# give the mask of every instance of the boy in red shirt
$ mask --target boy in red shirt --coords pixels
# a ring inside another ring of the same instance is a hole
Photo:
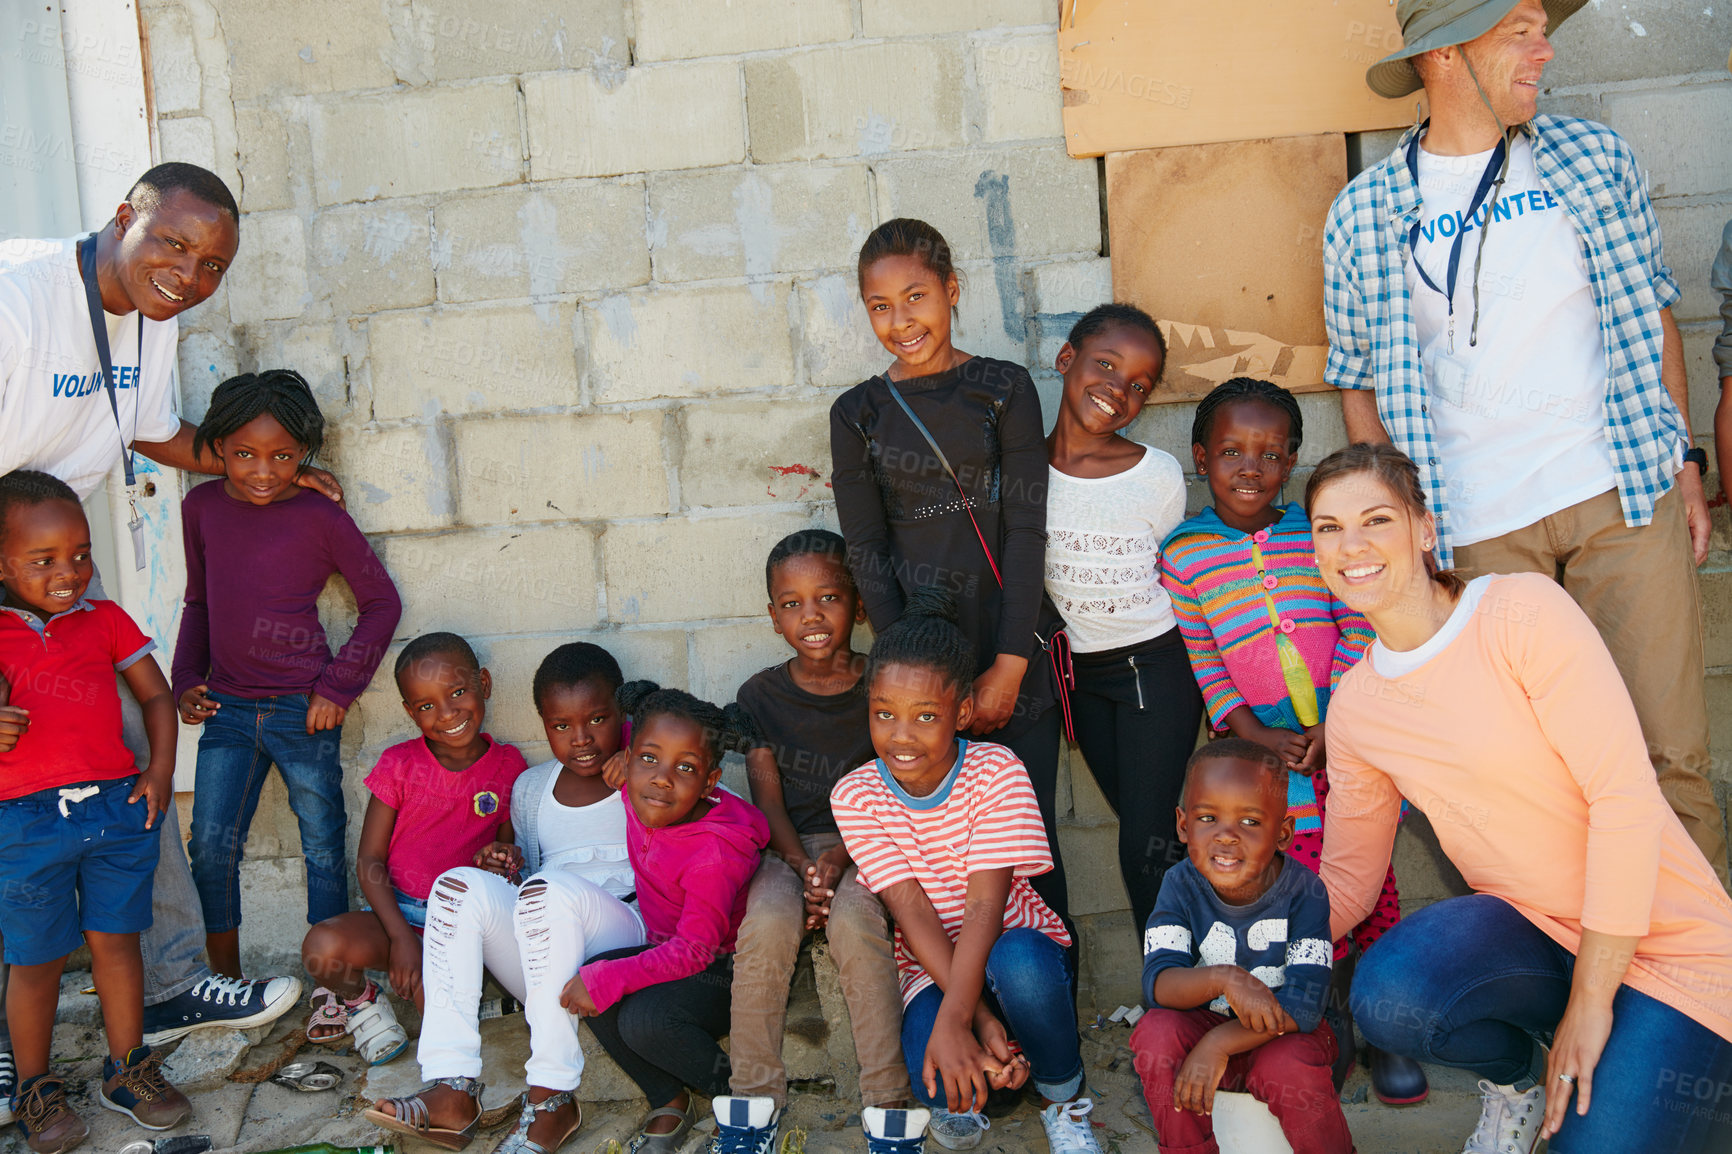
[[[88,944],[110,1050],[104,1066],[100,1102],[152,1130],[172,1128],[191,1116],[190,1102],[161,1075],[159,1057],[143,1044],[143,971],[138,935],[151,924],[152,889],[159,842],[154,826],[162,810],[171,803],[177,725],[173,699],[150,642],[117,604],[84,597],[93,575],[89,527],[75,492],[59,479],[30,469],[0,476],[0,675],[0,881],[9,897],[0,907],[5,962],[12,966],[6,1002],[20,1081],[12,1106],[30,1148],[38,1154],[60,1154],[82,1143],[89,1129],[68,1106],[63,1080],[47,1072],[63,962],[82,938]],[[151,752],[148,768],[140,775],[124,742],[115,671],[119,671],[142,706]]]

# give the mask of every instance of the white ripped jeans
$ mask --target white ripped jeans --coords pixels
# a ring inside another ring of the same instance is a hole
[[[557,868],[530,878],[519,889],[501,877],[475,867],[459,867],[439,876],[429,895],[423,946],[424,1011],[417,1055],[424,1079],[482,1076],[478,1010],[484,969],[523,1004],[530,1033],[530,1057],[524,1070],[529,1084],[558,1091],[575,1089],[580,1083],[584,1060],[577,1033],[578,1020],[558,1003],[563,987],[589,956],[645,943],[645,929],[634,904],[625,903],[576,873]]]

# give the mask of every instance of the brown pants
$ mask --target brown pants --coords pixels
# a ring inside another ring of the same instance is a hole
[[[791,981],[804,931],[803,882],[783,859],[767,851],[750,885],[747,910],[737,935],[730,1030],[731,1092],[738,1096],[770,1096],[779,1110],[786,1104],[787,1082],[782,1046]],[[848,1010],[859,1068],[862,1106],[880,1106],[911,1097],[901,1046],[902,1003],[888,915],[879,899],[859,882],[856,868],[849,866],[836,885],[826,932]],[[805,850],[812,859],[841,842],[835,833],[803,836]]]
[[[1710,761],[1700,594],[1682,501],[1675,487],[1659,500],[1651,526],[1627,527],[1616,490],[1604,493],[1504,535],[1455,550],[1456,565],[1467,578],[1489,573],[1537,572],[1559,581],[1597,627],[1621,674],[1634,704],[1662,793],[1725,887],[1728,871],[1724,821],[1707,778]]]

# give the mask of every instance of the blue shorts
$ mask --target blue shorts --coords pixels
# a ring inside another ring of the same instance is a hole
[[[135,934],[151,927],[153,879],[160,849],[160,826],[147,830],[148,803],[127,804],[136,775],[80,787],[51,788],[0,802],[0,932],[4,937],[4,962],[16,965],[37,965],[65,957],[81,943],[83,931]],[[77,796],[90,788],[96,791],[85,798]]]
[[[424,931],[428,904],[427,900],[415,898],[393,887],[393,894],[400,912],[413,930],[420,934]],[[369,912],[373,911],[372,905],[363,903],[362,910]]]

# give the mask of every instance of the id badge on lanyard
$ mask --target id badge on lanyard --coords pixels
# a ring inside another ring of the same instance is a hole
[[[129,510],[128,526],[132,543],[136,570],[143,571],[146,563],[143,523],[137,504],[137,482],[134,468],[132,439],[128,438],[119,418],[117,391],[106,325],[97,282],[96,259],[97,241],[94,232],[81,243],[80,269],[85,288],[89,315],[106,393],[122,445],[122,455]],[[144,318],[140,313],[138,327],[138,371],[142,375],[142,345]],[[139,383],[135,377],[135,429],[137,405],[136,390]]]
[[[1445,275],[1445,284],[1440,287],[1426,271],[1416,255],[1422,225],[1420,220],[1415,221],[1408,235],[1409,253],[1416,273],[1425,286],[1445,297],[1447,309],[1447,356],[1452,360],[1455,352],[1454,292],[1456,287],[1464,242],[1469,225],[1494,189],[1501,187],[1505,162],[1511,149],[1506,136],[1493,151],[1465,214],[1461,217],[1451,247]],[[1418,152],[1421,133],[1416,133],[1409,143],[1406,161],[1416,187],[1419,179]],[[1497,197],[1493,194],[1480,227],[1482,244],[1496,207]],[[1475,320],[1477,330],[1477,286],[1475,292],[1476,311]],[[1440,363],[1446,358],[1439,356]]]

